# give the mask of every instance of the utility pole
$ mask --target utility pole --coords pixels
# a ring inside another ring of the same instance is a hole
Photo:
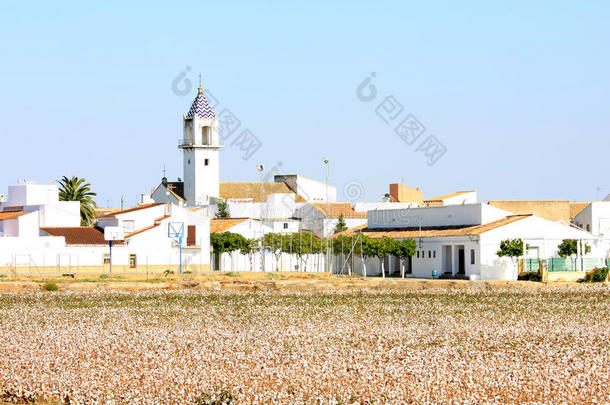
[[[328,238],[326,238],[326,221],[330,216],[330,207],[328,187],[329,179],[329,159],[323,156],[322,161],[326,167],[325,189],[326,193],[326,214],[324,218],[323,217],[322,235],[325,239],[326,251],[326,271],[330,273],[330,258],[331,252],[329,252],[329,247]]]
[[[265,269],[265,265],[264,242],[263,219],[263,212],[262,212],[264,204],[264,186],[263,177],[264,165],[260,164],[256,166],[256,167],[260,174],[260,197],[261,203],[259,207],[259,211],[260,213],[259,217],[260,225],[261,243],[260,247],[261,257],[261,269],[264,273]]]

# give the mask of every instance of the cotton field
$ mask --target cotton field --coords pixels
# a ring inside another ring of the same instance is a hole
[[[99,404],[188,404],[225,403],[330,404],[413,403],[610,403],[610,289],[604,286],[576,286],[570,287],[515,290],[487,290],[400,292],[354,292],[262,293],[179,291],[116,292],[63,292],[7,293],[0,295],[0,401],[20,403],[46,400],[52,403]]]

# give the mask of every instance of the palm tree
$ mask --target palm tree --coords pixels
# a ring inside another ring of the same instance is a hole
[[[96,204],[92,197],[97,195],[90,188],[90,183],[85,183],[85,178],[79,178],[74,176],[70,178],[63,176],[61,180],[59,180],[60,187],[59,192],[59,197],[60,201],[79,201],[80,203],[81,226],[88,226],[93,224],[96,216],[95,210]]]

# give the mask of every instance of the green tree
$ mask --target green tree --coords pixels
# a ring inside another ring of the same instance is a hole
[[[517,273],[516,268],[516,259],[524,255],[524,244],[521,238],[515,239],[508,239],[500,241],[500,250],[497,251],[497,256],[502,257],[509,257],[513,264],[513,272]],[[518,274],[513,274],[513,279],[516,281]]]
[[[565,258],[578,254],[578,241],[575,239],[564,239],[561,244],[558,245],[558,253],[560,257]],[[591,249],[589,245],[584,244],[584,250],[581,244],[581,254],[590,253]]]
[[[249,251],[252,241],[237,233],[224,232],[222,233],[214,233],[210,235],[210,243],[212,246],[214,253],[220,254],[225,253],[229,253],[231,260],[231,270],[233,270],[233,256],[234,252],[239,251],[243,253]]]
[[[364,238],[363,236],[363,241],[362,252],[363,256],[370,257],[377,257],[380,261],[381,267],[382,277],[385,278],[385,271],[384,258],[390,254],[394,250],[394,246],[396,242],[394,239],[388,237],[384,237],[380,239]]]
[[[228,210],[227,203],[227,199],[223,199],[218,201],[217,205],[218,209],[215,215],[215,218],[230,218],[230,214]]]
[[[70,178],[63,176],[61,180],[58,181],[59,185],[59,201],[76,201],[80,202],[80,208],[81,226],[90,226],[94,224],[96,216],[95,210],[96,204],[93,198],[97,193],[92,192],[90,183],[85,183],[85,178],[79,178],[74,176]]]
[[[347,225],[345,221],[344,215],[341,213],[338,218],[338,222],[334,229],[334,234],[345,231],[347,229]]]
[[[311,254],[316,254],[322,252],[322,240],[308,231],[303,231],[301,232],[284,235],[283,240],[283,244],[282,251],[289,253],[296,254],[300,265],[298,266],[302,269],[305,269],[308,261]]]
[[[404,264],[404,260],[412,256],[416,253],[416,242],[412,239],[404,239],[396,241],[393,247],[393,251],[390,253],[398,257],[400,261],[401,277],[405,277]]]

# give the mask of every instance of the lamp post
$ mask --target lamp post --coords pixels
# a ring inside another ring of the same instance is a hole
[[[261,243],[260,247],[261,257],[261,269],[264,273],[265,269],[265,264],[264,245],[264,241],[263,222],[262,224],[263,217],[262,208],[263,210],[264,188],[263,178],[264,165],[260,164],[255,167],[260,172],[260,196],[261,204],[259,208],[260,215],[259,216],[260,225]]]
[[[329,176],[329,160],[327,157],[323,157],[322,160],[323,163],[326,167],[325,188],[326,196],[326,214],[323,220],[322,235],[325,239],[326,251],[326,271],[329,272],[330,270],[330,256],[328,240],[326,237],[326,226],[325,221],[330,215],[330,208],[328,188]]]

